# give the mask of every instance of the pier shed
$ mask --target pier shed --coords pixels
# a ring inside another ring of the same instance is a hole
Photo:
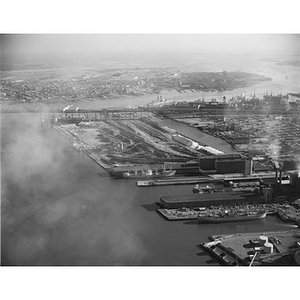
[[[249,193],[225,192],[213,192],[215,193],[182,195],[162,196],[160,198],[160,205],[165,208],[173,208],[209,206],[228,205],[253,204],[264,203],[264,198],[261,194]]]

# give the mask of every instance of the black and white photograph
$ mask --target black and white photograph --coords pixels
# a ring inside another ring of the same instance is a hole
[[[18,267],[110,267],[166,268],[195,267],[203,274],[206,270],[259,269],[270,267],[274,270],[300,266],[300,34],[296,32],[265,32],[261,33],[209,32],[140,32],[138,28],[129,32],[69,32],[42,32],[36,31],[0,31],[1,171],[1,268]]]

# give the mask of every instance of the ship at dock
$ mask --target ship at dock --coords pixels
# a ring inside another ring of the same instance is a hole
[[[215,223],[234,222],[248,221],[262,219],[266,217],[267,213],[268,212],[264,211],[240,212],[242,213],[227,211],[226,210],[221,212],[205,213],[201,214],[201,212],[198,216],[197,219],[199,223]]]
[[[164,168],[162,169],[154,169],[148,168],[150,169],[142,170],[136,170],[138,169],[128,171],[123,173],[123,178],[138,179],[143,178],[147,178],[151,179],[156,178],[170,177],[175,175],[176,174],[176,170],[168,169]]]

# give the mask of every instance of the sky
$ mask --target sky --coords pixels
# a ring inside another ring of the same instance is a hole
[[[134,53],[138,52],[142,53],[163,52],[202,53],[233,54],[247,55],[256,54],[266,55],[281,54],[300,54],[300,35],[292,34],[20,34],[10,35],[0,35],[0,43],[3,55],[19,54],[33,55],[82,53],[86,54],[103,53]]]

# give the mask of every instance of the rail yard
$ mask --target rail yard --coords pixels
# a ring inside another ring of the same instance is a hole
[[[75,148],[85,150],[99,161],[99,164],[108,169],[112,167],[123,166],[130,166],[150,164],[167,164],[184,163],[190,161],[197,160],[198,156],[207,154],[206,150],[202,148],[196,149],[189,146],[188,138],[186,144],[177,142],[174,138],[176,132],[171,128],[160,124],[160,119],[154,116],[131,120],[113,120],[86,122],[82,122],[77,126],[71,124],[60,126],[59,130],[69,135],[73,142]]]

